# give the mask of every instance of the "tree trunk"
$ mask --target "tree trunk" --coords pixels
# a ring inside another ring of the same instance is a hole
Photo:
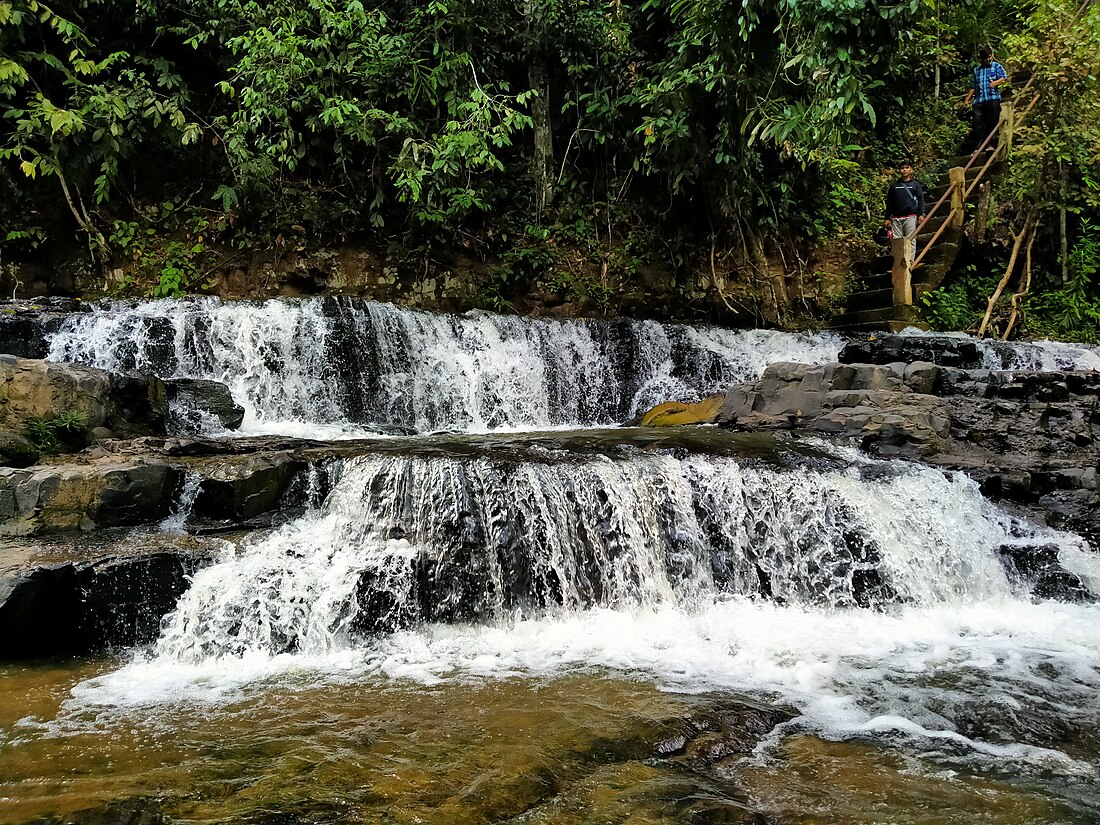
[[[543,37],[541,18],[538,0],[526,0],[524,11],[527,23],[529,39],[529,54],[528,77],[530,86],[536,93],[531,102],[531,112],[534,136],[533,175],[535,186],[535,212],[540,217],[552,198],[553,170],[554,165],[550,108],[549,70],[541,45]]]
[[[529,81],[533,89],[537,90],[537,96],[532,99],[532,118],[534,122],[534,154],[535,204],[536,210],[540,215],[551,200],[554,164],[550,115],[548,73],[545,60],[536,56],[529,67]]]

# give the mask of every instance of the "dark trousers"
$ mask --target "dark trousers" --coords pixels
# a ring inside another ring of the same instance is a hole
[[[987,136],[993,131],[1000,119],[1001,103],[998,99],[974,104],[973,113],[972,150],[977,150],[982,144]],[[989,142],[989,147],[996,147],[998,139],[995,138]]]

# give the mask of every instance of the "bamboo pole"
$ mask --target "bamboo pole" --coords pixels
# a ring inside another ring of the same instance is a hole
[[[993,309],[1008,283],[1014,270],[1016,261],[1025,237],[1030,233],[1034,212],[1031,212],[1025,220],[1025,225],[1015,237],[1010,258],[1004,275],[993,293],[988,300],[987,308],[976,337],[983,338],[989,323]]]
[[[1029,294],[1032,280],[1032,250],[1034,242],[1037,236],[1038,222],[1036,222],[1029,237],[1025,252],[1025,267],[1024,272],[1021,276],[1020,290],[1013,294],[1011,298],[1011,314],[1002,339],[1007,341],[1018,317],[1018,305],[1019,299]]]

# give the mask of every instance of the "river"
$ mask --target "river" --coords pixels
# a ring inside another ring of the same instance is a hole
[[[819,441],[773,446],[712,429],[675,444],[611,425],[669,397],[700,397],[782,360],[822,363],[835,359],[842,342],[833,336],[731,331],[634,322],[533,321],[489,315],[435,316],[373,304],[314,300],[250,304],[163,301],[101,307],[75,319],[54,338],[53,358],[225,381],[246,411],[245,432],[346,439],[382,432],[391,445],[326,465],[325,494],[281,527],[219,541],[220,560],[200,571],[152,645],[96,658],[0,665],[0,822],[470,823],[998,823],[1096,823],[1100,809],[1100,605],[1036,599],[998,561],[1004,546],[1055,546],[1060,563],[1100,594],[1098,557],[1080,538],[1027,522],[987,501],[967,477],[902,462],[882,462]],[[1090,366],[1096,350],[1043,345],[1018,350],[1022,367]],[[186,512],[158,530],[131,530],[119,542],[162,543],[187,528]]]

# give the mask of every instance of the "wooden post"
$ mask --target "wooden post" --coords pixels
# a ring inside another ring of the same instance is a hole
[[[962,227],[965,219],[965,168],[961,166],[956,166],[949,169],[949,179],[951,187],[951,222],[954,227]]]
[[[1000,137],[1001,156],[1006,158],[1011,151],[1014,133],[1015,120],[1014,103],[1011,99],[1002,103],[1001,115],[1002,123]]]

